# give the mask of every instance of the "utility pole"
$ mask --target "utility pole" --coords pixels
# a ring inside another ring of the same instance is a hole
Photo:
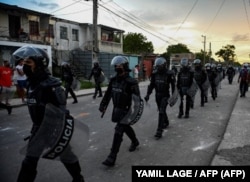
[[[98,60],[97,54],[99,51],[98,41],[97,26],[98,9],[98,0],[93,0],[93,33],[92,37],[93,41],[92,46],[92,64],[93,62]]]
[[[204,43],[203,41],[204,45],[204,53],[203,62],[203,66],[205,64],[206,50],[206,36],[204,35],[201,36],[204,38]]]
[[[209,44],[209,63],[211,63],[211,54],[212,56],[211,47],[211,41]]]

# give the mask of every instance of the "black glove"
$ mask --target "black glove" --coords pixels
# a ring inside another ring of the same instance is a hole
[[[149,100],[149,95],[146,95],[144,98],[146,102]]]

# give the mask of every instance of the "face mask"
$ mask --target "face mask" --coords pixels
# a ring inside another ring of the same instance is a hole
[[[32,71],[31,66],[30,66],[26,64],[24,64],[23,67],[23,71],[27,77],[28,77],[32,76],[33,72]]]
[[[123,73],[123,69],[121,68],[115,68],[115,71],[119,74]]]

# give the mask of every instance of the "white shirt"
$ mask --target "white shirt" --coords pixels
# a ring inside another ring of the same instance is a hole
[[[16,79],[19,80],[26,80],[27,78],[25,74],[24,75],[20,75],[18,71],[17,71],[17,75]],[[17,65],[16,68],[16,70],[18,70],[23,71],[23,65]]]

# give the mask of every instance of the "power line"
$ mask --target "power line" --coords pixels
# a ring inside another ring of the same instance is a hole
[[[214,22],[217,17],[225,2],[225,0],[223,0],[223,1],[220,6],[216,13],[216,14],[211,22],[207,28],[205,32],[207,32]],[[243,0],[243,1],[244,1],[245,0]]]
[[[81,1],[83,0],[76,0],[76,1],[68,5],[58,9],[54,11],[50,12],[50,14],[54,13],[58,11],[60,11],[73,5],[80,2]]]
[[[192,7],[184,19],[181,24],[176,31],[175,34],[178,32],[187,19],[188,17],[191,13],[198,2],[200,0],[196,0],[193,5]]]
[[[245,0],[243,0],[244,7],[246,15],[246,17],[249,29],[250,29],[250,24],[247,12]],[[250,4],[250,1],[249,2]]]
[[[111,3],[113,3],[118,7],[122,10],[121,11],[117,9],[113,7],[111,7],[115,9],[114,10],[118,11],[119,13],[132,20],[129,21],[134,21],[139,24],[138,27],[139,25],[141,26],[138,28],[143,29],[140,27],[145,27],[144,28],[143,30],[145,31],[144,29],[150,29],[150,31],[152,31],[158,34],[160,34],[164,37],[168,37],[167,38],[172,40],[178,42],[178,41],[172,38],[162,34],[153,29],[155,27],[152,27],[152,26],[148,24],[144,21],[134,15],[123,8],[121,7],[117,4],[113,2]],[[110,10],[110,7],[107,8]],[[127,22],[127,20],[125,17],[124,20],[125,18]],[[114,12],[112,11],[111,11],[112,13]],[[120,14],[119,18],[121,16]],[[126,12],[128,13],[125,13]]]
[[[103,7],[100,3],[99,6],[110,12],[111,12],[122,19],[126,21],[139,28],[152,35],[156,37],[165,42],[169,43],[169,41],[164,39],[161,37],[152,33],[149,31],[139,26],[133,22],[123,17],[112,11],[104,6]]]

